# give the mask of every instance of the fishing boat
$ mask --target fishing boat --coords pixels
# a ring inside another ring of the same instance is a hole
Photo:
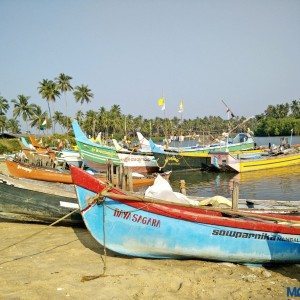
[[[82,131],[77,121],[73,119],[72,125],[75,137],[76,142],[81,156],[87,165],[94,169],[98,171],[104,171],[106,168],[106,164],[108,160],[112,161],[114,165],[119,165],[123,164],[125,167],[129,167],[132,171],[145,174],[149,174],[154,173],[159,171],[156,160],[153,155],[149,155],[145,153],[139,153],[123,151],[116,151],[115,148],[106,146],[90,141],[87,137]]]
[[[31,144],[35,149],[38,154],[44,154],[49,155],[50,158],[55,159],[56,153],[52,149],[42,146],[36,139],[34,135],[29,135],[29,139],[31,143]]]
[[[255,146],[255,142],[253,138],[250,134],[246,133],[239,133],[232,139],[230,139],[226,138],[222,140],[221,139],[218,143],[214,143],[206,146],[193,147],[190,149],[183,149],[179,151],[183,153],[188,152],[192,152],[197,154],[200,153],[211,153],[223,151],[231,152],[240,151],[252,150]]]
[[[149,143],[154,157],[155,157],[158,166],[161,171],[173,171],[191,169],[189,170],[196,169],[204,169],[208,167],[211,161],[210,154],[204,153],[200,153],[196,154],[192,152],[188,153],[169,152],[157,147],[150,138]]]
[[[140,144],[141,151],[146,152],[153,152],[153,145],[155,145],[155,149],[160,153],[165,152],[163,151],[170,152],[178,152],[183,155],[187,153],[192,153],[196,155],[206,153],[210,153],[226,151],[229,152],[244,151],[251,150],[255,148],[255,142],[252,136],[248,133],[239,133],[232,139],[226,138],[221,140],[217,143],[213,143],[208,145],[200,146],[202,145],[188,146],[184,146],[170,147],[172,146],[164,147],[161,145],[153,143],[152,139],[148,140],[139,132],[137,132],[138,139]]]
[[[62,171],[54,168],[39,167],[13,160],[14,159],[6,159],[5,161],[7,169],[12,176],[19,178],[24,178],[37,180],[51,182],[56,182],[68,184],[72,184],[72,179],[70,175],[70,172],[66,171]]]
[[[5,163],[8,170],[9,174],[17,178],[24,178],[43,181],[51,182],[55,182],[67,184],[72,184],[72,178],[70,173],[68,169],[63,169],[49,168],[36,166],[11,159],[6,159]],[[152,185],[155,179],[157,174],[154,173],[150,175],[144,175],[136,173],[132,173],[132,182],[133,188]],[[106,180],[106,173],[94,173],[89,169],[90,173],[92,173],[94,177],[104,180]],[[169,179],[171,172],[165,172],[160,174],[166,179]],[[117,178],[115,174],[112,179],[112,184],[117,184]]]
[[[182,153],[166,152],[162,153],[152,152],[158,164],[159,170],[166,172],[167,171],[171,171],[200,169],[206,169],[210,163],[211,159],[209,154],[204,153],[200,154],[200,153],[196,155],[191,153]]]
[[[30,143],[28,143],[26,139],[24,138],[26,137],[20,137],[20,142],[23,149],[26,149],[36,151],[35,147]]]
[[[63,164],[74,165],[80,167],[82,167],[83,163],[83,161],[81,157],[79,152],[74,150],[68,149],[63,149],[56,153],[55,163],[59,165],[65,165]]]
[[[256,183],[260,184],[263,180],[264,181],[268,180],[273,181],[275,177],[277,182],[281,179],[284,180],[290,181],[291,179],[295,181],[297,177],[300,178],[300,168],[296,165],[292,166],[267,169],[260,170],[253,172],[232,173],[234,177],[231,179],[240,183],[245,183],[249,185],[251,185]]]
[[[287,167],[300,164],[300,152],[292,149],[289,149],[282,152],[274,154],[265,152],[261,154],[246,155],[246,154],[237,155],[230,153],[216,153],[211,155],[211,166],[216,169],[219,170],[231,171],[240,173],[261,170],[265,170],[282,167]]]
[[[0,220],[23,222],[34,222],[50,224],[64,217],[73,211],[78,209],[78,205],[75,192],[73,186],[54,183],[49,183],[33,180],[13,178],[0,173]],[[62,220],[59,224],[64,225],[84,225],[79,211],[77,211]]]
[[[86,226],[92,235],[100,244],[117,253],[130,256],[149,258],[194,258],[208,260],[225,261],[243,263],[300,263],[300,239],[299,216],[285,215],[275,218],[271,214],[245,213],[228,209],[212,210],[164,201],[145,199],[141,197],[132,196],[117,189],[108,187],[105,183],[97,180],[82,170],[71,166],[71,171],[82,216]]]

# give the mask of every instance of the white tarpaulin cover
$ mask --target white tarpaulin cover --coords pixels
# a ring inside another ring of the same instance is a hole
[[[202,206],[209,205],[218,207],[219,206],[231,206],[231,201],[224,197],[220,196],[216,196],[199,201],[192,199],[181,193],[174,192],[171,186],[168,181],[163,178],[162,176],[158,175],[155,180],[153,185],[147,188],[145,192],[145,197],[155,198],[177,203],[188,204],[196,206]]]

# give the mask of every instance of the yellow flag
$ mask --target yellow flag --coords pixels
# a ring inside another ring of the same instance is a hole
[[[164,98],[160,98],[157,100],[158,106],[162,107],[163,105],[164,107],[165,102]]]
[[[183,104],[183,100],[181,100],[179,105],[179,109],[178,112],[181,113],[183,112],[184,108]]]

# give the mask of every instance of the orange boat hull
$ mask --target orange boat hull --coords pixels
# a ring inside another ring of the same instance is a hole
[[[55,169],[46,168],[42,168],[34,166],[32,166],[17,162],[16,161],[6,160],[6,165],[10,174],[15,177],[23,178],[53,182],[57,182],[71,184],[72,182],[71,176],[69,172],[61,172]]]

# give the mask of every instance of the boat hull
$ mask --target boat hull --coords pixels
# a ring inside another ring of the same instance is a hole
[[[32,181],[28,184],[27,188],[25,183],[19,180],[6,177],[2,175],[0,177],[0,219],[5,221],[26,222],[33,222],[49,224],[63,217],[79,207],[75,195],[62,191],[62,188],[55,184],[51,186],[40,185]],[[82,226],[83,224],[82,218],[79,211],[62,220],[59,224],[62,225],[69,225]],[[50,192],[46,192],[47,189]]]
[[[161,153],[156,153],[154,152],[153,154],[157,162],[159,169],[165,171],[171,171],[191,169],[203,169],[210,165],[210,163],[211,159],[209,155],[202,155],[196,156],[195,154],[189,155],[184,155],[176,153],[169,153],[165,152]]]
[[[300,263],[300,229],[292,225],[285,225],[286,221],[300,222],[299,216],[281,214],[279,217],[283,224],[279,224],[268,221],[274,218],[273,214],[259,213],[252,213],[249,217],[242,213],[237,217],[226,217],[231,211],[210,210],[205,208],[194,207],[158,201],[146,202],[141,198],[132,198],[116,188],[109,188],[105,183],[95,179],[80,169],[71,166],[71,173],[75,185],[79,206],[86,226],[95,239],[102,245],[118,253],[133,256],[152,258],[197,258],[201,259],[245,263]],[[101,198],[101,192],[107,193]]]
[[[56,182],[70,184],[72,183],[72,178],[69,172],[61,172],[55,169],[46,168],[38,167],[22,164],[22,163],[11,160],[6,160],[5,162],[9,172],[11,175],[20,178],[24,178],[45,181],[52,182]]]
[[[288,154],[284,155],[284,154],[273,156],[263,156],[257,159],[241,159],[232,155],[228,153],[220,153],[212,156],[211,161],[212,165],[217,168],[241,173],[262,170],[266,170],[283,167],[287,167],[296,165],[300,164],[300,153]]]
[[[75,136],[76,142],[81,156],[87,165],[94,169],[98,171],[104,171],[106,168],[106,164],[110,161],[115,165],[119,165],[123,164],[124,166],[129,168],[135,172],[150,174],[159,171],[156,161],[153,156],[150,156],[146,154],[134,153],[124,153],[121,151],[117,152],[116,149],[95,143],[89,140],[82,131],[77,122],[73,121],[72,125]]]
[[[176,219],[142,210],[138,210],[126,204],[108,198],[101,204],[88,206],[87,199],[96,195],[81,187],[76,187],[77,194],[84,221],[88,229],[97,241],[111,250],[121,254],[149,258],[193,258],[244,263],[296,263],[300,262],[300,242],[299,235],[287,234],[279,234],[261,231],[241,229]]]
[[[189,153],[199,154],[204,153],[211,153],[227,151],[229,152],[242,151],[250,150],[254,149],[254,141],[248,141],[250,142],[237,143],[233,144],[213,146],[196,149],[192,149],[188,151],[185,150],[181,151],[182,154]]]

